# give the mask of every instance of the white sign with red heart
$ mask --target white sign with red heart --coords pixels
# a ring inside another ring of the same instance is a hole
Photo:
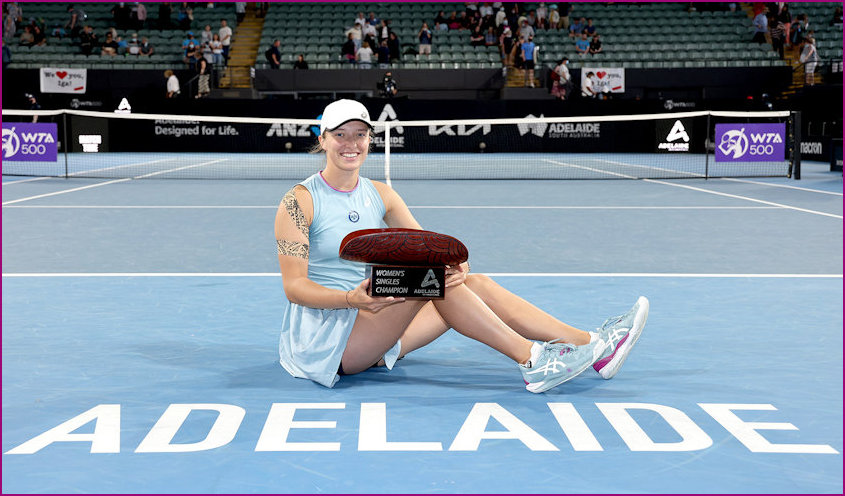
[[[581,68],[581,81],[582,87],[588,74],[592,73],[593,90],[597,93],[625,93],[625,68],[588,67]]]
[[[83,94],[86,92],[87,80],[87,69],[53,68],[40,68],[40,93],[60,93]]]

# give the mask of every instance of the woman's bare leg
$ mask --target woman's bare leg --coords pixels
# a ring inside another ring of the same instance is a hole
[[[420,312],[427,304],[422,301],[407,301],[387,307],[377,313],[360,311],[352,330],[342,360],[344,372],[352,374],[365,370],[380,360],[384,353],[392,347],[414,321],[416,331],[403,338],[403,354],[426,344],[440,335],[450,327],[464,335],[488,345],[519,363],[523,363],[529,359],[532,342],[526,339],[505,324],[466,284],[447,289],[446,296],[443,300],[432,300],[432,305],[424,312]],[[437,311],[431,312],[431,306]]]
[[[588,332],[573,327],[555,318],[527,301],[505,289],[486,275],[478,274],[472,274],[468,276],[465,284],[483,300],[507,325],[526,338],[541,341],[548,341],[560,339],[564,342],[576,345],[583,345],[590,342],[590,336]]]

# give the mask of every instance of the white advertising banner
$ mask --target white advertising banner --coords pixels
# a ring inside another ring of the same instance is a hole
[[[87,79],[87,69],[51,68],[40,68],[40,93],[59,93],[82,94],[86,93]]]
[[[599,94],[604,93],[625,93],[625,68],[585,67],[581,68],[581,82],[582,88],[588,73],[593,73],[592,79],[594,91]]]

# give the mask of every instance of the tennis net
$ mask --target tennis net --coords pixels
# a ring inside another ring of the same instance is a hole
[[[798,176],[800,167],[798,115],[790,112],[743,112],[699,111],[645,115],[511,118],[426,121],[388,120],[376,123],[372,150],[361,173],[379,180],[430,179],[612,179]],[[40,111],[3,111],[3,175],[122,178],[264,179],[300,179],[323,168],[325,157],[310,152],[319,131],[319,120],[109,113],[74,110]]]

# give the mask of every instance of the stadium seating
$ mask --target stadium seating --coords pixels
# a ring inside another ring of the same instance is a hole
[[[743,11],[687,12],[689,3],[651,3],[611,4],[582,2],[573,4],[572,17],[592,17],[603,40],[604,51],[600,56],[580,57],[575,53],[574,42],[561,30],[538,30],[534,40],[540,48],[540,64],[552,67],[564,56],[569,57],[572,68],[599,63],[609,67],[645,68],[752,67],[784,65],[769,45],[751,43],[751,18]],[[391,27],[398,36],[403,50],[402,60],[391,68],[496,68],[502,65],[497,47],[471,47],[466,31],[440,31],[435,33],[432,56],[416,56],[418,30],[424,20],[433,26],[433,19],[441,9],[447,14],[465,9],[464,2],[426,3],[298,3],[272,2],[266,17],[255,61],[256,68],[268,68],[263,52],[276,39],[281,39],[282,69],[290,68],[296,54],[302,53],[313,68],[350,68],[341,61],[340,50],[345,34],[358,12],[375,12],[378,17],[391,19]],[[182,60],[181,42],[186,32],[178,29],[167,30],[145,29],[138,32],[140,37],[147,37],[156,50],[150,58],[133,56],[102,57],[97,53],[87,57],[67,38],[48,37],[48,46],[27,48],[11,42],[12,68],[32,68],[57,64],[69,67],[155,69],[172,68]],[[823,59],[842,59],[842,27],[829,25],[835,3],[792,3],[793,15],[807,12],[814,27],[819,53]],[[216,32],[223,17],[235,26],[234,5],[220,2],[212,10],[198,3],[194,10],[193,30],[197,36],[207,23]],[[24,16],[44,19],[48,36],[54,27],[64,25],[67,19],[66,4],[26,2]],[[101,35],[114,24],[110,10],[114,4],[87,3],[78,5],[89,15],[86,21]],[[157,18],[156,4],[148,3],[148,24],[153,24]],[[536,7],[536,3],[523,4],[526,11]],[[133,31],[128,30],[118,34],[127,39]]]

